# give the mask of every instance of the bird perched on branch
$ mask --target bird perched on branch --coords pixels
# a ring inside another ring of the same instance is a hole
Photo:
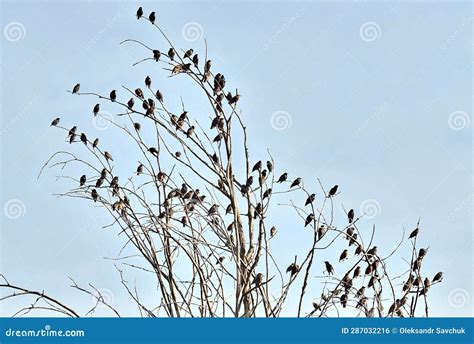
[[[56,118],[52,121],[50,126],[57,126],[59,123],[60,122],[60,118],[58,118],[60,117]]]
[[[106,151],[105,150],[104,155],[106,159],[106,160],[110,160],[113,161],[112,155],[108,152]]]
[[[259,171],[261,170],[262,165],[262,161],[258,161],[257,164],[256,162],[252,169],[252,172]]]
[[[112,102],[115,102],[116,98],[117,98],[116,91],[117,90],[112,90],[110,93],[110,98]]]
[[[99,196],[97,190],[95,189],[94,188],[91,192],[92,200],[93,198],[94,202],[97,202],[98,196]]]
[[[161,90],[157,90],[156,93],[156,97],[161,104],[163,101],[163,96],[161,92],[159,91]]]
[[[361,273],[361,269],[360,266],[357,266],[354,271],[353,274],[353,278],[355,278],[359,277]]]
[[[409,236],[409,239],[416,238],[416,236],[417,236],[419,232],[419,228],[418,227],[414,230],[413,230]]]
[[[288,178],[288,173],[283,173],[279,178],[277,182],[277,183],[281,183],[285,182]]]
[[[131,109],[133,108],[134,104],[134,100],[135,99],[131,98],[130,99],[127,103],[128,108]]]
[[[325,261],[325,266],[326,270],[325,270],[329,275],[333,274],[334,276],[334,269],[332,265],[327,261]]]
[[[315,199],[315,195],[314,193],[310,195],[309,195],[307,199],[306,198],[305,206],[306,206],[312,203],[312,201],[313,203]]]
[[[86,181],[86,175],[82,175],[80,178],[80,186],[81,186],[85,185]]]
[[[93,109],[93,112],[94,116],[97,116],[98,112],[99,114],[100,108],[100,104],[96,104]]]
[[[143,174],[144,166],[143,164],[139,164],[139,166],[138,166],[136,171],[137,175],[140,175],[142,172]]]
[[[80,84],[78,83],[73,87],[72,94],[77,94],[79,92],[80,88]]]
[[[136,96],[140,98],[140,99],[144,99],[144,95],[142,90],[139,88],[138,87],[135,91]]]
[[[332,197],[333,196],[337,193],[338,187],[338,185],[336,185],[332,187],[329,192],[328,197]]]
[[[207,60],[204,67],[204,73],[206,73],[210,72],[212,62],[211,60]]]
[[[443,274],[442,272],[438,272],[434,277],[432,281],[433,283],[437,282],[441,282],[443,278]]]
[[[92,147],[95,148],[98,146],[99,142],[99,138],[96,138],[93,142]]]
[[[299,177],[293,181],[290,187],[291,188],[298,186],[300,186],[301,182],[302,182],[302,178]]]
[[[159,61],[161,56],[161,52],[159,50],[155,49],[154,51],[153,49],[153,59],[157,62]]]
[[[263,281],[263,275],[262,273],[258,273],[254,279],[253,282],[257,287],[260,287],[262,285]]]
[[[211,206],[208,210],[207,214],[210,215],[216,214],[218,210],[218,206],[219,205],[215,204]]]
[[[173,48],[171,48],[169,49],[167,54],[170,60],[173,61],[175,56],[175,52]]]
[[[155,147],[150,147],[149,149],[148,147],[148,152],[149,152],[156,157],[157,157],[159,152],[158,151]]]
[[[303,226],[307,227],[315,218],[315,215],[312,213],[310,213],[307,217],[305,221],[305,225]]]
[[[199,58],[198,54],[195,54],[192,59],[192,61],[195,67],[197,68],[199,63]]]
[[[366,254],[371,256],[375,256],[377,253],[377,246],[373,246],[370,250],[368,250]]]
[[[271,161],[268,161],[266,162],[267,168],[270,174],[273,170],[273,165]]]
[[[270,232],[270,238],[274,237],[276,235],[277,231],[276,227],[274,226],[272,226]]]
[[[82,133],[81,132],[80,138],[81,142],[83,142],[86,146],[87,144],[87,139],[86,134]]]
[[[142,7],[139,7],[136,13],[137,19],[140,19],[143,15],[144,13]]]
[[[146,87],[150,88],[151,86],[152,81],[150,77],[148,75],[145,79],[145,83]]]
[[[154,24],[156,19],[156,15],[155,12],[151,12],[149,16],[149,21],[153,24]]]
[[[272,192],[272,188],[267,189],[264,193],[263,192],[262,199],[264,199],[270,196]]]
[[[192,49],[190,49],[186,51],[184,55],[184,58],[191,58],[191,55],[192,57],[194,50]]]
[[[348,257],[348,250],[346,249],[341,253],[339,261],[340,262],[347,259]]]
[[[354,210],[352,209],[350,209],[347,215],[348,217],[349,224],[350,223],[352,223],[354,219],[355,213],[354,215]]]
[[[291,274],[290,278],[297,274],[297,273],[299,270],[299,265],[295,264],[297,263],[293,263],[291,264],[290,264],[286,270],[286,273],[290,272]]]
[[[195,126],[190,126],[192,127],[189,127],[186,133],[187,137],[189,138],[193,135],[195,128]]]

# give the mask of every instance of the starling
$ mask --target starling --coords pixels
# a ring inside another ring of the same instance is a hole
[[[437,282],[441,282],[443,278],[443,274],[442,272],[438,272],[434,277],[432,281],[433,283]]]
[[[188,223],[188,218],[185,216],[183,216],[181,220],[182,226],[185,227],[186,227],[186,226]]]
[[[192,59],[192,61],[195,67],[197,68],[199,63],[199,59],[198,54],[195,54]]]
[[[153,99],[149,98],[148,101],[149,107],[151,108],[155,108],[155,103]]]
[[[418,234],[419,230],[419,228],[415,228],[417,229],[413,230],[409,236],[409,239],[415,238]]]
[[[98,188],[101,187],[104,181],[104,178],[100,178],[96,181],[96,185],[94,185]]]
[[[365,291],[365,287],[363,286],[359,289],[358,290],[356,294],[356,297],[360,298],[361,297],[364,295]]]
[[[219,122],[219,117],[215,117],[212,121],[210,129],[214,129],[216,126],[217,128],[217,126]]]
[[[325,267],[327,272],[329,275],[334,274],[334,269],[332,265],[327,261],[323,262],[325,263]]]
[[[290,278],[294,276],[299,270],[299,265],[295,264],[297,263],[292,263],[291,266],[290,264],[286,270],[286,273],[289,273],[290,271],[291,275]]]
[[[187,119],[187,113],[189,112],[185,111],[179,116],[179,120],[184,121]]]
[[[186,133],[187,137],[189,138],[193,135],[195,127],[196,126],[193,126],[189,127]]]
[[[158,156],[158,151],[155,147],[151,147],[148,149],[148,153],[149,152],[156,157]]]
[[[80,178],[80,186],[81,186],[85,185],[86,181],[86,175],[82,175]]]
[[[151,83],[152,83],[151,79],[148,75],[145,79],[145,83],[146,87],[150,88],[151,87]]]
[[[96,189],[93,189],[91,192],[92,200],[93,198],[94,202],[97,202],[98,197],[98,193]]]
[[[69,131],[68,136],[74,136],[77,130],[77,126],[73,126]]]
[[[358,245],[355,251],[355,255],[359,255],[363,253],[363,249],[361,245]]]
[[[208,210],[207,215],[211,215],[216,214],[218,209],[218,205],[216,204],[212,205]]]
[[[226,215],[230,213],[232,213],[232,204],[229,204],[226,209],[226,213],[225,213]]]
[[[372,276],[369,281],[368,286],[369,288],[374,286],[375,284],[376,279],[374,278],[376,277]]]
[[[354,271],[353,276],[353,278],[355,278],[359,277],[361,272],[361,268],[358,266],[357,266]]]
[[[113,103],[115,101],[117,96],[116,95],[116,90],[112,90],[110,93],[110,98]]]
[[[175,52],[173,48],[170,48],[168,51],[168,57],[169,57],[171,61],[173,61],[175,56]]]
[[[155,12],[151,12],[149,16],[149,19],[152,24],[154,24],[154,23],[156,19],[156,17]]]
[[[143,11],[142,7],[139,7],[136,13],[137,19],[140,19],[143,15]]]
[[[81,133],[80,138],[81,142],[83,142],[86,146],[87,144],[87,138],[85,134],[83,133]]]
[[[420,248],[418,256],[419,259],[423,258],[426,254],[427,253],[427,249],[421,248]]]
[[[310,213],[307,217],[305,221],[305,227],[306,227],[314,220],[315,216],[313,213]]]
[[[348,250],[346,249],[341,253],[339,261],[340,262],[347,259],[348,257]]]
[[[105,168],[103,168],[101,172],[101,178],[104,179],[106,178],[107,174],[107,169]]]
[[[110,160],[113,161],[112,155],[108,152],[106,151],[105,150],[104,155],[106,159],[106,160]]]
[[[374,256],[377,254],[377,246],[372,247],[370,250],[367,251],[367,255]]]
[[[293,181],[290,187],[291,188],[296,187],[294,186],[299,186],[301,184],[302,178],[299,177]]]
[[[328,197],[331,197],[335,195],[338,189],[338,185],[333,186],[331,189],[330,189]]]
[[[272,189],[270,188],[266,190],[263,194],[262,199],[264,199],[270,196],[272,192]]]
[[[216,153],[214,153],[211,158],[212,158],[213,162],[217,164],[219,163],[219,159]]]
[[[263,207],[261,203],[259,202],[255,208],[255,213],[254,218],[255,218],[259,215],[261,215],[263,211]]]
[[[273,165],[271,161],[267,161],[266,166],[267,164],[267,168],[270,173],[273,171]]]
[[[258,273],[254,279],[253,283],[258,287],[260,287],[262,285],[263,281],[263,275],[262,273]]]
[[[160,51],[155,49],[154,51],[153,49],[153,57],[156,62],[158,62],[161,56],[161,52]]]
[[[192,50],[194,49],[190,49],[186,51],[184,55],[184,58],[191,58],[192,55],[194,51]]]
[[[97,147],[99,142],[99,138],[96,138],[93,142],[93,143],[92,147],[95,148]]]
[[[157,90],[156,93],[156,97],[161,104],[163,101],[163,96],[161,92],[159,91],[161,90]]]
[[[281,183],[286,181],[288,177],[288,173],[283,173],[279,178],[277,182],[277,183]]]
[[[348,298],[347,294],[342,294],[340,298],[340,302],[344,309],[345,308],[346,308],[348,300]]]
[[[137,168],[136,172],[138,176],[139,175],[142,173],[143,173],[144,168],[143,164],[140,164]]]
[[[249,187],[253,184],[253,180],[254,180],[253,176],[249,176],[249,177],[246,182],[246,186]]]
[[[130,99],[127,103],[128,108],[131,109],[133,108],[134,104],[134,100],[135,99],[131,98]]]
[[[137,122],[135,122],[134,125],[134,127],[136,131],[140,131],[141,127],[141,124]]]
[[[144,95],[142,90],[139,88],[138,87],[135,91],[136,96],[142,99],[144,99]]]
[[[229,104],[236,104],[240,99],[241,95],[239,95],[238,93],[230,99]]]
[[[368,265],[366,269],[365,270],[365,275],[370,275],[372,273],[373,269],[372,270],[372,265]]]
[[[73,88],[72,92],[73,94],[77,94],[79,92],[80,88],[80,84],[78,82]]]
[[[96,104],[93,109],[93,112],[94,116],[97,116],[98,112],[99,114],[100,108],[100,104]]]
[[[50,126],[55,126],[59,124],[60,120],[59,116],[58,118],[56,118],[52,121]]]
[[[271,238],[275,236],[277,232],[275,225],[274,227],[273,225],[270,231],[270,236]]]
[[[223,137],[222,133],[219,133],[213,140],[213,142],[217,142],[217,143],[221,141]]]
[[[317,235],[318,241],[322,239],[326,233],[327,233],[328,229],[326,226],[322,225],[318,228]]]
[[[258,161],[254,166],[253,165],[252,172],[257,171],[257,170],[260,171],[262,166],[262,161]]]
[[[349,224],[350,223],[352,223],[354,219],[354,210],[352,209],[350,209],[347,215],[348,217]]]

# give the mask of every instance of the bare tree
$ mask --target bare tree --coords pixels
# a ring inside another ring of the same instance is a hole
[[[151,67],[162,66],[170,83],[177,78],[189,78],[207,101],[212,117],[208,120],[187,112],[183,101],[179,110],[167,105],[167,96],[155,88],[150,76],[145,76],[142,88],[123,86],[107,95],[84,90],[80,84],[75,84],[70,94],[96,100],[91,105],[93,116],[101,116],[100,107],[106,104],[120,109],[113,118],[103,117],[123,138],[114,146],[137,151],[136,161],[116,158],[113,147],[104,147],[89,133],[80,132],[76,126],[63,126],[57,117],[50,125],[64,131],[70,146],[88,154],[85,159],[70,150],[61,150],[53,154],[43,167],[55,167],[65,171],[72,164],[75,172],[82,168],[82,175],[66,175],[77,185],[59,196],[81,198],[108,211],[113,220],[110,225],[126,237],[125,247],[133,247],[142,259],[142,264],[127,263],[128,267],[155,275],[159,304],[148,305],[141,301],[139,294],[123,277],[123,271],[117,267],[124,288],[143,316],[154,317],[163,314],[170,317],[257,317],[278,317],[284,311],[298,317],[324,317],[345,314],[371,317],[428,315],[427,293],[432,285],[442,281],[442,272],[431,278],[422,275],[422,266],[428,249],[417,248],[419,222],[406,241],[403,237],[389,255],[381,256],[374,242],[375,225],[369,231],[359,228],[365,214],[357,216],[352,208],[347,213],[346,226],[336,227],[334,209],[339,190],[337,185],[327,189],[318,178],[318,191],[305,188],[302,178],[280,170],[270,154],[260,159],[251,158],[246,127],[239,109],[240,93],[226,87],[226,77],[221,73],[214,73],[206,49],[204,60],[192,49],[182,51],[176,48],[156,22],[154,11],[146,19],[140,7],[136,15],[144,24],[153,25],[164,39],[164,48],[155,49],[136,39],[126,39],[120,44],[134,44],[145,53],[143,59],[133,64],[149,63]],[[276,261],[269,242],[281,238],[268,213],[271,206],[286,206],[294,209],[294,226],[304,226],[313,239],[302,244],[293,261]],[[75,317],[79,315],[69,307],[41,292],[18,287],[5,280],[0,286],[8,292],[1,300],[29,296],[36,299],[32,306],[19,310],[18,314],[26,314],[35,309],[45,309]],[[407,270],[399,276],[390,277],[387,270],[387,262],[405,242],[411,246],[411,257],[406,258]],[[121,316],[92,284],[84,288],[73,281],[73,288],[93,296],[98,303],[105,304],[115,315]],[[342,252],[330,261],[321,261],[317,253],[330,248]],[[309,283],[320,285],[319,292],[308,301]],[[350,268],[340,271],[339,261],[351,260]],[[303,204],[293,201],[292,194],[307,200]],[[130,172],[127,176],[118,175],[117,170]],[[290,294],[295,302],[287,302]]]

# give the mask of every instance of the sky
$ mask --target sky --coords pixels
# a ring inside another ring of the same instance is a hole
[[[53,118],[100,131],[118,154],[127,157],[128,152],[107,124],[92,121],[91,106],[96,102],[73,99],[66,91],[79,81],[83,90],[107,92],[122,85],[141,85],[146,75],[153,73],[173,105],[179,106],[181,94],[190,111],[206,117],[197,93],[186,89],[187,84],[170,82],[151,64],[131,65],[146,56],[146,51],[138,46],[118,44],[125,38],[136,38],[158,47],[165,44],[152,27],[136,20],[135,11],[140,4],[147,13],[155,9],[159,21],[176,45],[204,52],[206,38],[214,70],[224,72],[230,88],[238,88],[242,96],[240,106],[251,137],[249,143],[254,159],[264,158],[268,147],[278,166],[294,175],[302,176],[306,186],[317,190],[317,177],[326,188],[338,183],[340,190],[335,210],[339,217],[344,218],[343,206],[369,215],[363,220],[367,231],[376,223],[375,243],[388,254],[396,245],[403,232],[412,230],[421,217],[419,243],[429,248],[425,269],[430,276],[441,270],[445,275],[444,282],[429,291],[430,313],[434,316],[472,316],[473,280],[472,233],[472,4],[468,2],[428,2],[228,1],[121,2],[97,1],[68,2],[64,1],[1,1],[1,217],[0,270],[12,283],[46,291],[79,307],[92,306],[92,299],[71,289],[69,277],[84,284],[92,283],[107,294],[114,305],[126,307],[125,296],[112,262],[103,257],[114,257],[123,244],[113,230],[100,228],[111,221],[105,213],[88,202],[54,197],[55,193],[67,190],[72,182],[56,178],[58,171],[49,170],[38,180],[39,170],[53,152],[66,148],[63,134],[48,127]],[[271,214],[279,224],[281,241],[274,244],[280,258],[292,260],[286,253],[301,246],[292,215],[287,210],[275,210]],[[407,268],[400,255],[389,260],[395,271]],[[0,304],[0,315],[10,315],[16,304]],[[140,278],[140,285],[154,282],[147,276]]]

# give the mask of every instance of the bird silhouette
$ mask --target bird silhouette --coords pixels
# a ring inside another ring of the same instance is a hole
[[[195,126],[190,126],[192,127],[189,127],[186,133],[187,137],[189,138],[193,135],[195,128]]]
[[[139,166],[138,166],[136,171],[137,175],[140,175],[142,172],[143,174],[144,166],[143,164],[139,164]]]
[[[117,96],[116,94],[116,90],[112,90],[110,93],[110,98],[113,103],[115,101]]]
[[[139,7],[136,13],[137,19],[140,19],[143,15],[144,13],[142,7]]]
[[[271,238],[275,236],[277,232],[277,230],[275,226],[272,226],[270,232],[270,236]]]
[[[417,229],[413,230],[409,236],[409,239],[416,238],[416,236],[417,236],[419,232],[419,228],[415,228]]]
[[[50,126],[57,126],[59,123],[60,122],[60,118],[58,118],[60,117],[56,118],[52,121]]]
[[[310,213],[307,217],[305,221],[305,223],[304,227],[306,227],[315,219],[315,215],[312,213]]]
[[[106,160],[110,160],[113,161],[112,155],[108,152],[106,151],[104,151],[104,155],[106,159]]]
[[[354,218],[354,210],[352,209],[350,209],[347,215],[348,217],[349,224],[353,222]]]
[[[366,254],[370,256],[375,256],[377,253],[377,246],[373,246],[372,248],[368,250]]]
[[[355,278],[359,277],[361,273],[361,269],[360,266],[357,266],[354,271],[353,274],[353,278]]]
[[[290,279],[291,278],[298,273],[299,269],[299,265],[295,264],[297,263],[293,263],[289,265],[286,270],[286,273],[291,273]]]
[[[81,142],[83,142],[86,146],[87,144],[87,138],[86,134],[82,133],[81,132],[80,138]]]
[[[163,101],[163,96],[161,92],[159,91],[161,90],[157,90],[156,93],[156,97],[161,104]]]
[[[86,175],[82,175],[80,178],[80,186],[81,186],[85,185],[86,181]]]
[[[272,189],[271,188],[267,189],[264,193],[263,192],[262,199],[264,199],[270,196],[272,192]]]
[[[254,180],[253,176],[249,176],[249,177],[246,182],[246,186],[249,187],[253,184],[253,180]]]
[[[139,88],[138,87],[135,91],[136,96],[142,99],[144,99],[144,95],[142,90]]]
[[[93,198],[94,202],[97,202],[98,196],[99,196],[97,190],[95,189],[94,188],[91,192],[92,200]]]
[[[197,68],[199,63],[199,59],[198,54],[195,54],[192,59],[192,61],[195,67]]]
[[[161,52],[159,50],[155,49],[154,51],[153,49],[153,59],[157,62],[159,61],[161,56]]]
[[[72,133],[69,137],[69,142],[71,145],[74,141],[76,136],[77,135],[73,133],[73,135]]]
[[[332,187],[329,192],[328,197],[332,197],[333,196],[337,193],[338,187],[338,185],[336,185]]]
[[[261,170],[262,165],[262,161],[258,161],[257,164],[256,162],[252,169],[252,172],[259,171]]]
[[[100,104],[96,104],[93,109],[93,112],[94,116],[97,116],[98,112],[99,114],[100,108]]]
[[[312,201],[313,203],[315,199],[315,195],[313,192],[311,195],[310,194],[306,200],[305,205],[306,206],[312,203]]]
[[[148,147],[148,152],[149,152],[156,157],[158,156],[158,150],[154,147],[150,147],[149,149]]]
[[[152,83],[151,79],[148,75],[145,79],[145,83],[146,87],[150,88],[151,87],[151,83]]]
[[[99,138],[96,138],[93,142],[93,143],[92,147],[95,148],[98,146],[99,142]]]
[[[134,128],[136,131],[140,131],[141,127],[141,124],[137,122],[134,123]]]
[[[253,281],[254,284],[258,287],[260,287],[262,285],[263,281],[263,275],[262,273],[258,273],[255,277]]]
[[[72,94],[77,94],[79,92],[80,88],[80,84],[78,83],[73,87]]]
[[[211,60],[207,60],[204,67],[204,72],[207,73],[210,71],[212,62]]]
[[[437,272],[432,281],[433,283],[437,282],[441,282],[443,278],[443,273],[441,272]]]
[[[221,133],[218,134],[218,136],[217,134],[213,140],[213,142],[219,143],[222,139],[223,138],[223,134]]]
[[[151,12],[149,16],[149,20],[153,25],[156,19],[156,15],[155,12]]]
[[[191,58],[192,55],[194,51],[193,49],[190,49],[186,51],[184,55],[184,58]]]
[[[77,130],[77,126],[73,126],[69,131],[68,133],[68,137],[71,136],[75,135],[75,134]]]
[[[277,182],[277,183],[281,183],[285,182],[288,178],[288,173],[283,173],[279,178]]]
[[[212,215],[217,213],[218,209],[218,205],[216,204],[212,205],[208,210],[207,215]]]
[[[127,103],[128,108],[131,109],[133,108],[134,104],[134,100],[135,99],[131,98],[130,99]]]
[[[290,187],[291,188],[295,187],[300,185],[302,181],[302,178],[299,177],[293,181]]]
[[[168,54],[167,54],[171,61],[173,61],[175,56],[175,52],[173,48],[171,48],[168,50]]]
[[[268,171],[271,173],[273,170],[273,165],[271,161],[267,161],[266,163]]]
[[[102,177],[100,178],[96,181],[95,187],[96,186],[98,188],[102,186],[104,181],[104,178]]]
[[[348,257],[348,251],[346,248],[341,254],[339,259],[339,263],[340,262],[347,259]]]
[[[333,274],[334,276],[334,269],[332,265],[327,261],[325,261],[325,266],[326,270],[325,270],[329,275]]]

